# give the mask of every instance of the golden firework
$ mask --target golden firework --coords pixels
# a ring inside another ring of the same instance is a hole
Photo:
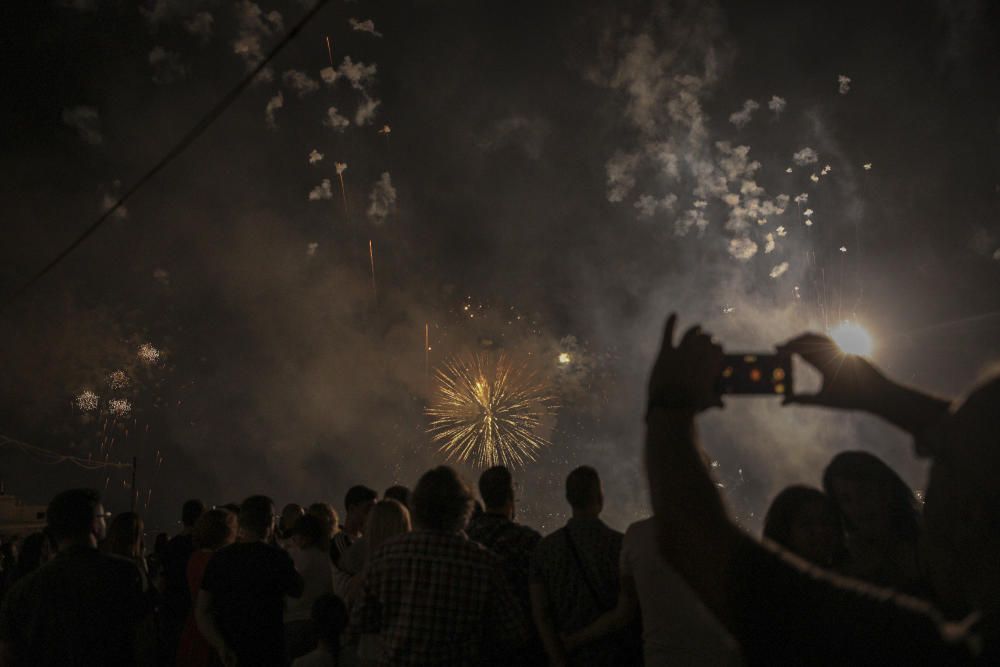
[[[435,372],[438,383],[432,404],[426,411],[431,420],[428,430],[446,458],[472,463],[482,468],[498,465],[519,466],[536,459],[538,450],[550,444],[538,431],[544,419],[554,414],[556,406],[544,383],[525,365],[516,365],[503,354],[492,356],[488,352],[452,359]]]

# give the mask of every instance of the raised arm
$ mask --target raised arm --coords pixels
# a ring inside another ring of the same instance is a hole
[[[722,406],[715,389],[715,382],[721,369],[722,350],[700,326],[689,329],[675,348],[673,341],[677,318],[672,314],[667,321],[661,348],[650,377],[645,455],[651,498],[660,539],[661,553],[722,621],[728,618],[725,584],[729,564],[739,539],[738,530],[729,518],[722,498],[704,463],[698,441],[695,416],[709,407]]]
[[[833,408],[864,411],[882,418],[913,435],[917,451],[920,455],[934,455],[936,447],[932,429],[948,414],[949,402],[895,382],[887,377],[869,361],[862,357],[843,353],[831,339],[819,334],[809,333],[798,337],[779,347],[783,351],[796,354],[819,371],[822,377],[822,388],[813,395],[789,395],[784,404],[814,405]]]

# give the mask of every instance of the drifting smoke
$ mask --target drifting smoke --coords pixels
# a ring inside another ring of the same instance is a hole
[[[311,201],[319,201],[332,199],[333,193],[330,179],[323,179],[321,183],[310,191],[307,198]]]
[[[274,34],[283,30],[283,17],[278,11],[272,11],[265,15],[259,6],[250,0],[237,0],[235,7],[238,29],[238,34],[232,45],[233,52],[243,60],[247,71],[253,70],[264,58],[263,42]],[[262,82],[267,82],[273,79],[273,71],[268,67],[261,71],[257,79]]]
[[[64,109],[62,113],[62,119],[65,124],[76,129],[80,138],[85,142],[92,145],[99,145],[104,141],[100,129],[100,123],[98,111],[92,107],[79,106],[71,109]]]
[[[337,70],[331,66],[327,66],[320,70],[320,76],[323,82],[329,85],[335,84],[338,76]]]
[[[350,124],[350,121],[345,117],[339,114],[336,107],[332,106],[328,108],[326,117],[323,121],[323,125],[342,133]]]
[[[365,94],[361,102],[359,102],[355,115],[355,124],[359,126],[363,126],[371,124],[375,116],[376,110],[381,103],[380,100],[374,99]]]
[[[788,271],[789,267],[788,261],[780,263],[772,268],[769,275],[773,280],[783,275]]]
[[[282,76],[282,80],[285,86],[291,88],[300,99],[319,90],[319,83],[310,77],[306,73],[296,70],[287,70]]]
[[[639,212],[638,214],[640,218],[648,218],[653,216],[659,211],[673,211],[677,201],[677,196],[671,193],[659,199],[651,195],[641,195],[637,200],[634,205]]]
[[[758,247],[756,243],[750,239],[745,237],[739,237],[730,240],[729,247],[730,254],[735,258],[742,261],[748,261],[757,253]]]
[[[377,69],[376,64],[366,65],[362,62],[355,63],[350,56],[346,56],[337,70],[337,74],[348,81],[352,87],[360,91],[365,91],[372,85]]]
[[[621,202],[629,195],[636,184],[636,179],[634,173],[639,161],[639,156],[634,154],[626,154],[619,151],[606,163],[607,183],[607,199],[611,202]]]
[[[284,106],[284,99],[283,94],[280,90],[276,95],[269,100],[265,108],[265,116],[268,127],[272,129],[277,129],[277,125],[276,121],[275,112]]]
[[[818,160],[818,154],[814,149],[807,147],[793,154],[793,162],[799,166],[803,166],[816,163]]]
[[[102,197],[102,207],[104,211],[110,210],[118,202],[119,196],[106,193]],[[122,221],[128,217],[128,209],[123,205],[118,207],[111,216]]]
[[[759,109],[759,105],[756,101],[749,99],[744,102],[741,110],[733,113],[729,117],[729,122],[736,126],[737,128],[741,128],[748,124],[751,120],[753,112]]]
[[[349,24],[353,31],[363,32],[368,33],[376,37],[382,37],[382,33],[375,31],[375,26],[373,21],[369,19],[368,20],[360,21],[354,18],[349,18]]]
[[[782,113],[786,108],[787,104],[785,99],[774,94],[768,103],[768,109],[777,114]]]
[[[845,75],[838,75],[838,90],[839,94],[844,95],[848,94],[850,90],[851,78]]]
[[[324,155],[314,148],[309,154],[308,158],[309,164],[313,165],[319,163],[324,159]]]
[[[203,10],[184,22],[184,28],[190,34],[199,38],[202,45],[208,44],[212,37],[214,25],[214,18],[212,14]]]
[[[150,52],[148,57],[149,63],[153,70],[153,75],[152,79],[154,83],[162,85],[168,84],[182,80],[186,77],[187,72],[180,59],[180,54],[166,50],[160,46],[156,46]]]
[[[368,217],[377,224],[383,223],[393,209],[395,205],[397,193],[395,188],[392,184],[390,174],[387,172],[384,172],[374,186],[369,197],[370,203],[367,212]]]
[[[765,236],[765,242],[764,253],[768,254],[774,251],[776,245],[773,233],[768,232]]]

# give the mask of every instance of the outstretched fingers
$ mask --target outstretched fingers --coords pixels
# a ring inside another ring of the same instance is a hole
[[[674,335],[677,319],[677,314],[673,312],[668,316],[665,326],[660,352],[661,356],[665,352],[673,349],[673,343]]]

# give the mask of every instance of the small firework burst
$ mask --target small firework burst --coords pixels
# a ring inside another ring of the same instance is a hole
[[[149,343],[144,343],[139,346],[138,353],[139,360],[148,365],[153,365],[159,361],[161,354],[160,352],[156,347]]]
[[[111,415],[115,417],[126,417],[131,413],[132,405],[127,399],[120,398],[116,398],[108,401],[108,410]]]
[[[111,389],[116,390],[120,390],[126,388],[129,384],[129,378],[127,374],[124,370],[119,369],[114,371],[110,374],[108,379]]]
[[[80,411],[89,412],[96,410],[98,406],[99,400],[99,395],[88,389],[80,393],[75,399],[75,404]]]
[[[536,459],[538,451],[551,443],[537,432],[543,420],[555,412],[554,399],[537,376],[524,365],[515,365],[503,354],[492,356],[486,352],[472,356],[452,359],[436,372],[438,384],[432,405],[425,411],[431,420],[428,430],[446,458],[472,462],[482,468],[498,465],[521,465]]]

